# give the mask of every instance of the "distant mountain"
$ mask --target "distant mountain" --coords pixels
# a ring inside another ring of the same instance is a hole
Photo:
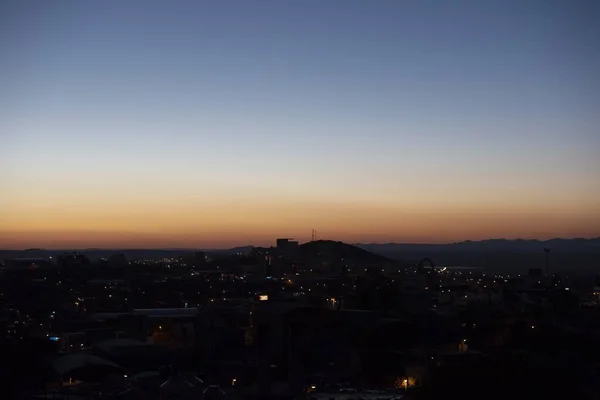
[[[117,254],[124,254],[128,260],[156,259],[172,257],[176,257],[198,251],[198,249],[175,248],[167,249],[104,249],[91,248],[87,249],[55,249],[51,250],[37,249],[15,250],[0,250],[0,261],[5,259],[14,258],[45,258],[54,257],[67,251],[76,251],[86,255],[91,261],[96,261],[102,258],[108,258],[112,255]],[[228,249],[205,249],[201,250],[210,255],[223,255],[248,254],[253,248],[253,246],[244,246]]]
[[[308,259],[317,257],[323,260],[336,261],[344,258],[358,263],[373,264],[378,265],[397,262],[385,257],[346,243],[333,241],[321,240],[299,245],[300,256]],[[157,259],[171,257],[176,257],[196,251],[198,249],[189,249],[179,248],[177,249],[78,249],[77,251],[85,255],[92,261],[96,261],[102,258],[107,258],[115,254],[123,254],[129,260]],[[56,250],[27,249],[29,250],[0,250],[0,260],[19,257],[24,258],[45,258],[54,257],[66,251],[72,251],[72,249]],[[228,249],[209,249],[201,250],[209,255],[220,256],[243,254],[249,254],[254,247],[250,245]]]
[[[504,239],[494,239],[478,241],[468,241],[446,244],[412,244],[408,243],[364,244],[354,244],[358,247],[375,253],[382,254],[396,253],[405,251],[409,252],[420,251],[503,251],[530,252],[543,251],[544,248],[548,248],[553,251],[570,252],[595,252],[600,251],[600,238],[586,239],[582,238],[568,239],[558,238],[544,241],[519,239],[512,240]]]
[[[511,271],[525,271],[529,268],[545,268],[545,248],[550,248],[550,266],[553,271],[591,271],[600,269],[600,238],[595,239],[553,239],[545,241],[519,239],[515,240],[497,239],[478,241],[469,241],[447,244],[404,244],[398,243],[376,244],[360,244],[356,246],[387,257],[405,261],[411,264],[417,263],[425,258],[433,260],[436,265],[480,267],[485,269]]]

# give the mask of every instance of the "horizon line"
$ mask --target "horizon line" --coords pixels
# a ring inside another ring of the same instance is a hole
[[[23,248],[0,248],[0,251],[23,251],[34,250],[49,251],[70,250],[74,251],[113,250],[121,250],[125,251],[140,250],[154,250],[173,251],[177,250],[202,251],[224,251],[239,248],[252,247],[250,248],[263,247],[275,247],[273,246],[260,246],[248,244],[246,245],[239,245],[228,247],[211,248],[189,247],[134,247],[130,248],[124,247],[121,248],[117,247],[64,247],[42,248],[33,247]],[[471,243],[478,243],[492,241],[518,241],[545,242],[557,240],[600,240],[600,236],[592,237],[556,237],[549,239],[531,239],[517,238],[513,239],[503,238],[492,238],[477,240],[470,240],[468,239],[460,241],[428,243],[398,242],[359,242],[349,243],[337,240],[323,239],[319,239],[315,241],[325,241],[340,242],[355,246],[366,245],[401,245],[424,246],[439,246],[452,245],[470,242]],[[310,240],[299,244],[311,243]]]

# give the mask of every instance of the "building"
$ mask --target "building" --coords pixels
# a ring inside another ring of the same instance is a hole
[[[294,251],[298,249],[298,241],[295,241],[291,238],[280,238],[276,240],[276,250],[279,255],[283,255],[288,256],[292,255]]]
[[[89,265],[89,259],[84,255],[77,252],[67,252],[57,256],[57,263],[58,267],[63,268],[76,268]]]
[[[196,251],[194,254],[193,262],[193,266],[197,268],[202,268],[206,263],[206,256],[204,252],[202,251]]]
[[[120,268],[125,267],[129,265],[128,261],[125,255],[121,253],[119,254],[114,254],[109,257],[108,262],[111,267]]]
[[[265,279],[269,279],[273,277],[273,257],[269,255],[266,255],[264,261],[264,277]]]
[[[5,261],[5,268],[12,270],[29,270],[48,269],[52,269],[54,266],[51,261],[44,258],[13,258]]]

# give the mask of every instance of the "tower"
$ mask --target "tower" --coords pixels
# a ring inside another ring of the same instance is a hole
[[[271,278],[273,275],[272,256],[271,255],[267,255],[265,258],[265,270],[264,268],[265,279],[271,279]]]
[[[545,258],[545,270],[546,276],[550,276],[549,265],[549,261],[550,248],[544,248]]]

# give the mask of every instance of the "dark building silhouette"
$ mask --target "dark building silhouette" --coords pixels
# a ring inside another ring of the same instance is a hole
[[[530,278],[538,278],[543,276],[543,272],[541,268],[530,268],[528,272]]]
[[[111,267],[125,267],[128,265],[128,261],[125,255],[121,253],[119,254],[115,254],[109,257],[108,262]]]
[[[204,252],[202,251],[196,251],[194,254],[193,263],[194,267],[199,268],[201,268],[205,266],[206,262],[206,256]]]
[[[270,279],[273,275],[273,257],[269,255],[267,255],[266,257],[265,255],[264,268],[264,275],[265,279]]]
[[[293,239],[289,238],[280,238],[276,240],[276,250],[279,255],[283,255],[288,256],[292,255],[298,248],[298,241],[294,241]]]
[[[77,252],[67,252],[57,256],[57,266],[65,269],[70,268],[68,269],[76,268],[89,265],[89,259],[84,255]]]
[[[8,259],[4,262],[7,269],[18,270],[26,270],[48,269],[54,267],[54,264],[49,260],[42,258],[11,258],[13,259]]]

